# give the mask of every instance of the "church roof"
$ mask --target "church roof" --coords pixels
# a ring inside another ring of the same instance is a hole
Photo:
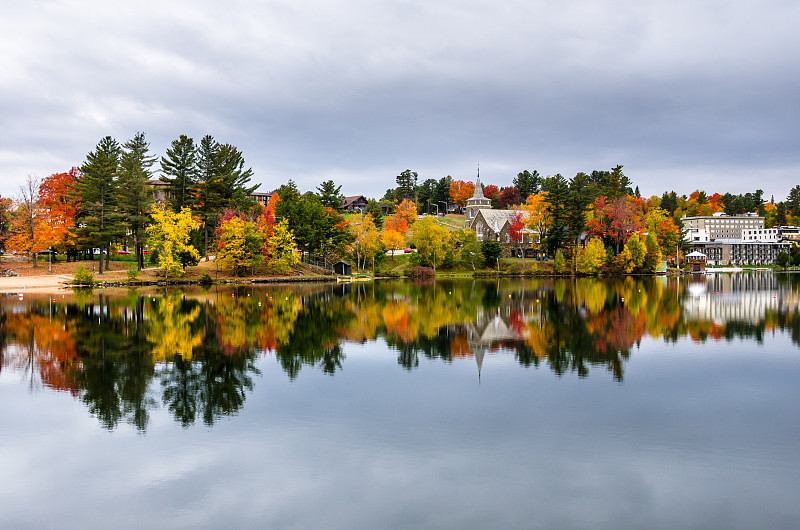
[[[520,211],[514,210],[481,209],[477,215],[481,215],[489,227],[496,232],[500,232],[505,224],[512,221],[519,212]]]

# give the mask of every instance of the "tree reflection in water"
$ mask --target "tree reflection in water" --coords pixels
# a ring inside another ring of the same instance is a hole
[[[646,337],[666,340],[731,341],[742,337],[760,342],[768,332],[786,331],[794,344],[800,345],[798,275],[768,275],[741,277],[655,278],[515,280],[493,281],[381,282],[333,287],[328,285],[258,288],[215,288],[210,291],[174,291],[150,295],[132,291],[121,297],[101,293],[65,295],[53,299],[29,294],[23,302],[9,296],[0,301],[0,371],[18,373],[32,389],[45,388],[68,392],[81,400],[104,428],[113,429],[124,423],[145,432],[153,410],[163,405],[184,428],[201,421],[206,425],[238,412],[253,389],[258,355],[273,355],[290,379],[298,378],[303,366],[333,375],[345,368],[345,343],[385,342],[404,370],[420,369],[420,359],[450,361],[465,357],[475,358],[479,369],[486,354],[512,352],[520,366],[549,369],[560,377],[573,372],[582,379],[597,367],[609,372],[613,380],[623,382],[625,365],[637,345]]]

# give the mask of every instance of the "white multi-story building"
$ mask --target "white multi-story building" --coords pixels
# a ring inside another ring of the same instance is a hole
[[[683,216],[682,220],[686,231],[686,238],[690,243],[707,242],[712,242],[719,239],[730,240],[737,240],[768,243],[776,243],[780,241],[779,233],[777,228],[765,228],[764,224],[765,218],[754,213],[732,216],[719,212],[709,216]]]
[[[778,228],[764,228],[764,218],[754,213],[732,216],[719,212],[709,216],[683,216],[682,220],[686,231],[686,240],[693,246],[701,250],[707,257],[709,265],[761,265],[774,264],[780,251],[788,251],[789,244],[782,242]]]

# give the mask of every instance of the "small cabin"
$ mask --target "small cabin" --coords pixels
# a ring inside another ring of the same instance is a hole
[[[352,273],[352,266],[350,263],[343,261],[339,261],[333,264],[335,274],[342,276],[350,276]]]

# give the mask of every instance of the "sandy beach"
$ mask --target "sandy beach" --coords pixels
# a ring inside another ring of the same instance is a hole
[[[72,276],[68,275],[44,275],[40,276],[28,276],[6,277],[0,277],[0,293],[40,292],[57,292],[67,287],[67,283],[72,280]]]

